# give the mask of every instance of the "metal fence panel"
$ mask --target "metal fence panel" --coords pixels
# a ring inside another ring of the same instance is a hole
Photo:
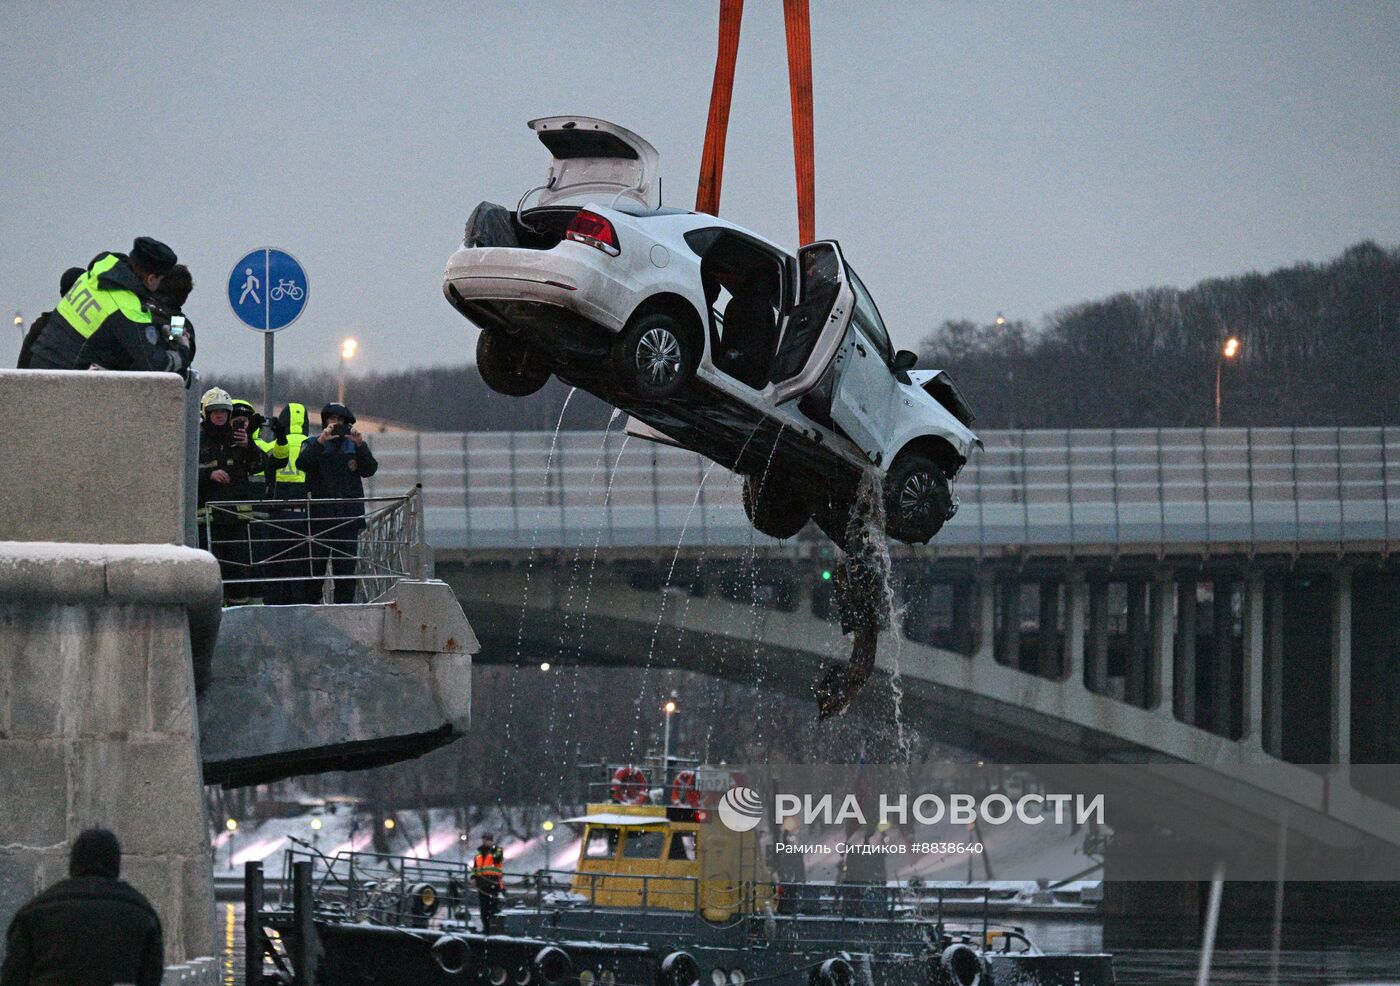
[[[999,549],[1023,545],[1146,545],[1252,543],[1311,545],[1365,541],[1389,545],[1400,522],[1400,427],[1334,428],[1013,430],[984,432],[985,451],[975,453],[955,485],[962,508],[934,543]],[[372,437],[381,466],[371,491],[394,494],[421,482],[429,540],[441,548],[537,548],[769,544],[747,524],[736,477],[692,452],[652,444],[613,432],[545,432],[386,434]]]

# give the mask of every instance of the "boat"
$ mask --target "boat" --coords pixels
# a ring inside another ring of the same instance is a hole
[[[669,757],[661,765],[601,764],[601,796],[565,822],[582,830],[575,869],[507,875],[508,900],[488,931],[471,922],[477,898],[464,863],[345,852],[329,858],[303,847],[289,852],[293,899],[268,908],[249,890],[250,939],[263,935],[262,955],[299,956],[277,960],[288,968],[314,960],[318,944],[321,981],[418,984],[475,982],[502,986],[926,986],[1114,986],[1112,956],[1101,953],[1050,953],[1037,948],[1021,927],[993,919],[989,894],[983,891],[980,917],[945,906],[945,891],[905,883],[817,882],[783,879],[758,830],[736,831],[717,819],[715,785],[703,779],[728,772]]]

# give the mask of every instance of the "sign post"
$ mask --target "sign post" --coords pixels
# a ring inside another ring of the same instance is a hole
[[[303,266],[287,252],[273,248],[261,248],[247,254],[234,265],[228,283],[228,298],[234,314],[246,325],[264,334],[264,378],[262,412],[269,418],[273,415],[274,385],[274,333],[295,321],[304,310],[309,296],[309,282]]]

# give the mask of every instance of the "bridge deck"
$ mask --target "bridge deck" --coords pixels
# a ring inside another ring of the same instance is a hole
[[[1105,546],[1167,551],[1183,545],[1310,552],[1387,551],[1400,534],[1400,427],[1374,428],[1180,429],[995,431],[985,433],[986,451],[976,453],[956,485],[962,509],[933,543],[943,552],[994,553],[1020,547],[1092,552]],[[516,432],[383,434],[373,441],[382,468],[372,482],[373,496],[423,484],[429,539],[440,549],[773,545],[773,541],[752,531],[744,516],[736,477],[697,454],[630,439],[617,427],[607,432]]]

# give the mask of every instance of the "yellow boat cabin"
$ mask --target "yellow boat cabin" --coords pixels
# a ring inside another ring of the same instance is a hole
[[[571,890],[593,907],[695,912],[712,921],[724,921],[738,913],[762,912],[774,899],[771,875],[761,859],[754,833],[735,833],[720,823],[707,821],[705,812],[679,811],[655,804],[591,803],[584,814],[564,821],[584,827],[580,852]]]

